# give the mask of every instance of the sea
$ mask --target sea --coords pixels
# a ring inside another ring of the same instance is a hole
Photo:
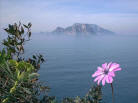
[[[39,53],[43,55],[46,61],[42,64],[40,69],[38,72],[40,75],[39,80],[51,88],[48,94],[51,96],[56,96],[57,100],[61,101],[65,97],[74,97],[78,96],[83,97],[89,90],[92,86],[97,84],[93,81],[94,79],[91,75],[96,71],[98,66],[101,66],[103,63],[108,62],[106,63],[112,62],[119,63],[122,70],[117,72],[113,82],[114,90],[114,95],[115,103],[138,103],[138,36],[132,35],[115,35],[109,36],[111,35],[105,36],[107,35],[101,36],[74,36],[56,35],[52,35],[52,36],[44,34],[37,33],[32,36],[30,41],[25,45],[25,53],[26,57],[30,57],[34,54],[38,54]],[[102,87],[103,99],[104,103],[112,103],[112,93],[111,89],[110,84],[106,84]]]

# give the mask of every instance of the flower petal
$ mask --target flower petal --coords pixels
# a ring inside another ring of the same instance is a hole
[[[108,76],[109,82],[110,83],[114,82],[113,81],[113,78],[110,76]]]
[[[103,68],[102,67],[98,67],[97,70],[99,71],[103,71]]]
[[[112,62],[110,62],[107,66],[108,70],[112,64]]]
[[[119,68],[120,65],[115,63],[113,63],[110,67],[109,71],[111,71],[117,68]]]
[[[107,67],[107,63],[103,63],[105,64],[102,64],[102,68],[105,70]]]
[[[98,76],[94,79],[94,83],[95,82],[101,78],[101,74],[100,76]]]
[[[107,74],[110,76],[115,77],[115,75],[114,71],[112,71]]]
[[[102,81],[102,85],[104,86],[105,85],[105,81],[106,77],[105,75]]]
[[[110,76],[106,76],[106,82],[108,83],[112,83],[113,82],[113,78]]]
[[[98,80],[97,84],[99,85],[101,81],[105,75],[101,75],[99,79]]]
[[[120,68],[116,68],[112,71],[119,71],[123,69]]]
[[[103,74],[103,72],[97,71],[91,76],[94,77],[98,76],[102,74]]]
[[[108,75],[107,77],[106,75],[105,79],[108,84],[109,82]]]

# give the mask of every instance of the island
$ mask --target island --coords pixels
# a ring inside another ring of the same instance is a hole
[[[103,28],[95,24],[88,24],[76,23],[71,26],[69,26],[65,28],[61,27],[57,27],[56,29],[49,33],[51,34],[55,34],[60,35],[58,34],[71,35],[111,35],[115,34],[115,33],[109,30]]]

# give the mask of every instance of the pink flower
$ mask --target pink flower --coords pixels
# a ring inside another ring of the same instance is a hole
[[[110,83],[114,82],[113,81],[113,77],[115,77],[115,71],[120,71],[121,69],[119,64],[110,62],[109,64],[106,63],[102,64],[102,67],[98,67],[96,72],[92,75],[92,77],[96,77],[94,80],[94,82],[97,82],[98,86],[102,80],[102,85],[105,85],[105,82]]]

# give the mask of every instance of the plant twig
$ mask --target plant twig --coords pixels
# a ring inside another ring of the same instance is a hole
[[[114,103],[114,93],[113,84],[111,82],[112,94],[112,103]]]

